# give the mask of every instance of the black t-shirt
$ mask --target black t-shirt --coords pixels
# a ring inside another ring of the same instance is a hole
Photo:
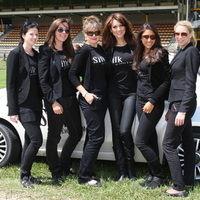
[[[92,91],[89,92],[91,92],[99,94],[105,93],[107,88],[106,73],[106,68],[107,64],[106,60],[106,56],[102,48],[99,45],[97,48],[93,47],[90,46],[91,50],[91,75]]]
[[[149,80],[149,73],[148,66],[146,64],[146,59],[144,59],[140,62],[139,69],[138,78],[137,95],[141,97],[149,98],[152,97],[153,92],[153,88],[152,85]]]
[[[62,97],[67,97],[73,95],[75,95],[76,91],[75,87],[72,84],[68,77],[68,73],[71,66],[71,65],[68,60],[66,56],[65,56],[63,51],[58,51],[58,54],[60,58],[61,64],[61,70],[62,86]]]
[[[136,93],[137,83],[136,74],[134,70],[132,70],[133,56],[133,50],[127,43],[127,45],[120,47],[117,46],[113,48],[112,58],[111,76],[111,80],[109,84],[109,92],[118,94],[123,95],[129,95],[135,93]]]
[[[23,102],[19,107],[28,108],[34,111],[41,111],[42,107],[41,95],[40,94],[40,89],[38,77],[38,58],[36,54],[33,55],[35,56],[30,56],[27,54],[26,54],[28,58],[29,64],[29,68],[30,84],[30,88],[28,96],[25,102]]]

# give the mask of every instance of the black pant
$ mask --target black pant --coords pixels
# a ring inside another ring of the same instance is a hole
[[[66,172],[66,173],[69,171],[70,167],[70,159],[71,155],[77,144],[80,140],[82,136],[82,126],[81,122],[80,111],[78,103],[76,96],[69,96],[71,97],[67,97],[59,99],[58,102],[60,103],[64,110],[63,114],[55,114],[53,111],[52,106],[49,102],[45,101],[45,106],[47,111],[48,123],[48,134],[46,147],[47,161],[49,165],[49,168],[52,173],[61,173],[61,171]],[[59,158],[57,151],[57,146],[60,141],[61,137],[61,133],[64,123],[65,123],[68,129],[68,133],[69,135],[64,144],[61,154],[60,159]]]
[[[39,149],[43,142],[42,135],[40,127],[41,114],[43,114],[39,111],[40,112],[33,111],[29,109],[25,108],[20,108],[20,112],[19,117],[20,121],[23,126],[25,130],[25,140],[22,152],[21,159],[21,172],[20,177],[21,179],[26,176],[29,177],[31,174],[31,169],[36,156]]]
[[[80,163],[79,175],[79,179],[78,181],[80,184],[85,183],[91,180],[93,175],[94,167],[99,151],[101,146],[104,141],[105,135],[105,127],[104,120],[107,106],[106,104],[106,100],[105,96],[103,96],[96,94],[99,98],[100,99],[94,99],[91,105],[86,102],[84,98],[80,95],[79,96],[79,100],[84,116],[86,120],[87,127],[86,140],[83,151],[83,154]]]
[[[136,109],[139,120],[139,124],[138,129],[136,134],[135,143],[138,148],[147,161],[147,162],[151,162],[156,160],[159,156],[158,150],[157,135],[156,126],[161,117],[163,113],[164,107],[164,101],[158,102],[154,107],[154,108],[151,113],[144,113],[142,109],[144,105],[148,102],[148,99],[138,97]]]
[[[132,135],[131,131],[136,111],[136,94],[128,95],[130,96],[121,95],[110,93],[108,93],[108,104],[111,121],[112,129],[112,133],[113,147],[114,151],[121,152],[120,155],[124,155],[124,145],[127,149],[131,150],[130,149],[134,148],[133,138]],[[116,158],[117,161],[120,158]],[[118,161],[121,163],[124,161]],[[121,156],[124,157],[125,159],[125,156]],[[117,156],[116,154],[115,157]]]
[[[163,148],[166,158],[168,162],[172,178],[173,186],[174,189],[180,191],[185,190],[185,185],[194,185],[194,178],[195,156],[195,149],[194,140],[192,132],[191,118],[193,115],[195,111],[196,107],[196,99],[194,99],[194,101],[191,105],[191,107],[187,113],[186,116],[184,125],[180,126],[175,126],[174,121],[175,123],[175,118],[179,110],[179,109],[181,102],[177,102],[173,103],[171,107],[171,111],[168,122],[163,142]],[[177,148],[180,143],[181,139],[182,139],[183,146],[184,150],[184,175],[182,175],[182,171],[179,158],[177,151]]]

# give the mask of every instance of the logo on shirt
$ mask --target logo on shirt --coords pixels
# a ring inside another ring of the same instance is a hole
[[[104,57],[100,56],[96,57],[91,58],[93,59],[93,63],[97,64],[98,63],[105,63],[106,61]]]

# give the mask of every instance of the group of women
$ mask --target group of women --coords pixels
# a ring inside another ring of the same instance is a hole
[[[191,22],[181,21],[174,26],[174,35],[181,48],[169,65],[168,53],[161,45],[161,41],[155,26],[150,23],[143,24],[136,38],[132,31],[131,24],[123,14],[115,13],[109,16],[104,25],[102,36],[102,46],[98,45],[102,28],[100,21],[96,16],[90,16],[85,19],[83,26],[83,30],[86,40],[84,45],[74,52],[70,35],[71,24],[69,19],[59,18],[52,23],[48,31],[44,44],[39,49],[39,55],[33,48],[38,38],[38,24],[34,22],[25,22],[21,31],[21,41],[19,47],[10,52],[7,62],[7,85],[9,116],[13,122],[20,121],[25,129],[25,143],[22,154],[20,179],[23,187],[32,188],[34,183],[41,183],[41,181],[31,175],[31,168],[38,150],[42,143],[42,134],[40,128],[40,121],[42,113],[42,96],[48,117],[48,135],[46,147],[47,159],[54,183],[58,184],[64,181],[63,176],[71,174],[70,167],[70,156],[82,136],[82,131],[79,104],[86,120],[87,128],[82,157],[80,163],[78,183],[98,187],[103,185],[97,178],[94,169],[98,154],[105,137],[104,117],[108,106],[110,115],[112,128],[113,150],[116,160],[119,173],[118,182],[122,182],[127,176],[131,181],[136,181],[136,176],[134,164],[134,144],[131,130],[134,118],[137,112],[139,124],[135,140],[135,144],[147,161],[149,168],[149,174],[144,182],[139,185],[152,189],[165,184],[166,180],[159,159],[156,126],[164,111],[164,101],[169,94],[170,106],[165,118],[168,122],[163,143],[163,148],[170,168],[173,184],[172,188],[164,192],[169,196],[187,196],[186,187],[193,189],[194,183],[194,162],[195,156],[191,125],[191,119],[196,107],[195,83],[199,64],[199,51],[195,48],[196,42]],[[63,124],[67,125],[69,132],[69,136],[65,142],[60,158],[57,153],[57,149]],[[176,149],[181,136],[185,151],[185,167],[183,175]],[[77,90],[79,91],[78,101],[75,94]]]

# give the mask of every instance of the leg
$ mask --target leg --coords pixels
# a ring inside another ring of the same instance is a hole
[[[62,152],[60,158],[60,164],[62,168],[63,173],[66,175],[68,175],[70,171],[70,161],[71,155],[73,152],[77,144],[80,140],[82,136],[82,128],[80,112],[79,105],[75,96],[71,96],[73,97],[64,98],[64,100],[63,104],[65,105],[64,108],[65,121],[66,125],[67,126],[69,131],[69,135],[63,147]]]
[[[112,131],[113,151],[115,156],[115,159],[117,163],[117,166],[120,177],[118,180],[119,181],[123,181],[126,175],[126,169],[125,164],[126,164],[125,160],[125,156],[123,146],[121,137],[120,132],[120,126],[122,115],[123,104],[123,100],[121,97],[121,95],[118,95],[110,93],[108,95],[108,104],[111,122],[112,130]]]
[[[105,104],[102,101],[104,100],[94,100],[92,104],[90,106],[81,96],[80,104],[87,123],[88,139],[87,143],[85,146],[81,160],[80,165],[79,180],[78,180],[80,184],[82,184],[91,181],[92,179],[94,168],[95,163],[101,146],[104,140],[105,135],[105,131],[104,120],[106,108]]]
[[[135,178],[134,161],[134,146],[132,134],[131,129],[132,129],[133,121],[135,116],[136,110],[136,96],[135,94],[124,98],[123,107],[123,108],[120,126],[120,134],[122,139],[124,151],[125,153],[127,167],[128,175],[130,180],[133,181],[137,178]]]

